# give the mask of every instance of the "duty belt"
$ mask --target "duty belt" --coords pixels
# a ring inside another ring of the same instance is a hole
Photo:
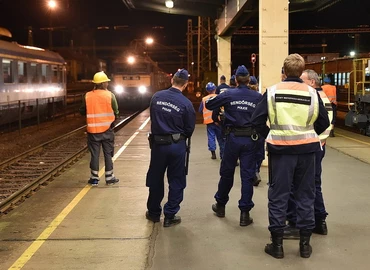
[[[257,141],[259,137],[258,134],[254,128],[250,127],[227,127],[226,130],[226,134],[233,133],[237,137],[252,137],[250,138],[254,141]]]
[[[186,140],[186,136],[185,136],[182,134],[167,134],[163,135],[151,135],[153,139],[153,142],[157,144],[168,144],[177,143],[182,140]]]

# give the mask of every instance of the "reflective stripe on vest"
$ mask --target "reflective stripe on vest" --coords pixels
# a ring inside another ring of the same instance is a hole
[[[322,91],[318,91],[326,109],[328,113],[329,121],[331,124],[333,117],[333,112],[331,104],[328,98],[324,92]],[[332,125],[329,125],[329,126],[323,133],[319,135],[319,137],[323,145],[325,144],[326,140],[329,136],[330,132],[332,128]]]
[[[210,94],[202,98],[203,108],[203,117],[204,119],[203,124],[209,124],[215,122],[212,119],[212,111],[207,109],[205,106],[206,101],[212,97],[217,96],[217,94]]]
[[[265,141],[274,145],[282,145],[286,146],[306,144],[320,141],[314,129],[313,125],[318,116],[319,107],[318,98],[316,90],[303,83],[293,82],[282,82],[267,89],[268,111],[270,126],[270,131]]]
[[[85,97],[86,101],[87,121],[87,132],[92,133],[101,133],[107,131],[110,127],[111,123],[114,122],[115,118],[111,103],[112,97],[111,93],[107,90],[94,90],[87,93]]]
[[[333,102],[336,106],[337,104],[336,87],[332,85],[326,84],[328,85],[323,85],[322,88],[327,97],[332,104]]]

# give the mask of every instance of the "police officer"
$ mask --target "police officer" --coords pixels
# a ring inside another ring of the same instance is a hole
[[[216,93],[217,95],[219,94],[226,89],[229,88],[229,85],[226,84],[226,78],[223,74],[220,78],[220,85],[218,85],[216,89]]]
[[[229,193],[233,185],[235,168],[238,158],[240,161],[240,172],[242,184],[241,191],[241,199],[239,200],[240,218],[240,226],[247,226],[254,221],[250,216],[249,212],[255,206],[252,200],[253,192],[253,187],[252,183],[256,165],[254,157],[256,141],[259,138],[252,128],[250,119],[255,108],[262,96],[258,93],[248,88],[247,85],[249,81],[249,73],[245,66],[243,65],[238,67],[236,74],[236,79],[238,87],[234,89],[229,89],[217,96],[210,99],[206,102],[206,108],[212,110],[224,106],[225,124],[228,134],[226,140],[225,148],[220,170],[220,180],[218,186],[218,190],[215,195],[216,203],[212,205],[212,209],[218,217],[225,217],[225,206],[229,199]]]
[[[190,138],[194,130],[196,116],[192,103],[182,93],[188,85],[188,70],[182,69],[175,73],[172,79],[172,87],[166,90],[159,91],[153,95],[150,106],[151,130],[151,134],[149,138],[151,146],[151,159],[149,169],[147,173],[146,184],[149,189],[149,194],[147,202],[147,207],[146,218],[153,222],[159,222],[162,210],[161,205],[164,195],[164,175],[167,169],[167,175],[169,187],[168,200],[164,207],[164,228],[181,223],[181,216],[176,216],[183,198],[183,193],[186,186],[186,181],[185,158],[187,149],[186,142],[186,138]]]
[[[322,162],[325,155],[325,150],[326,140],[329,136],[332,126],[330,125],[324,132],[319,135],[322,147],[322,151],[317,151],[315,154],[315,201],[314,205],[315,223],[315,227],[312,232],[323,235],[327,235],[328,230],[327,229],[326,218],[328,214],[326,210],[323,197],[321,184]],[[333,117],[333,113],[331,103],[321,87],[320,86],[320,80],[318,74],[313,70],[308,69],[303,72],[300,78],[308,85],[316,89],[320,96],[328,113],[329,121],[331,121]],[[297,216],[296,204],[295,203],[294,196],[291,196],[288,206],[288,215],[287,213],[288,226],[284,230],[284,238],[296,238],[297,234],[297,230],[295,227]]]
[[[205,108],[205,101],[212,97],[217,95],[215,93],[216,89],[216,85],[212,82],[208,82],[206,86],[206,90],[209,94],[203,98],[201,103],[199,107],[199,112],[203,113],[203,124],[207,125],[208,150],[211,151],[211,159],[217,159],[215,151],[216,149],[216,138],[220,148],[220,158],[222,159],[224,147],[224,141],[222,135],[221,127],[218,121],[214,121],[212,115],[213,111],[211,111]]]
[[[287,206],[292,185],[295,199],[297,204],[297,221],[296,225],[300,230],[300,256],[306,258],[310,257],[312,250],[310,239],[315,224],[313,207],[315,198],[315,154],[321,147],[318,135],[325,131],[329,125],[328,114],[317,91],[303,82],[300,77],[305,67],[304,59],[299,54],[290,54],[284,61],[284,73],[287,77],[284,81],[268,88],[252,117],[252,123],[258,130],[265,135],[269,154],[269,185],[268,198],[269,220],[272,243],[266,245],[265,252],[276,258],[283,258],[283,232],[285,227]],[[266,124],[267,117],[270,122],[270,131]]]
[[[115,117],[119,114],[117,101],[114,94],[107,90],[109,79],[103,71],[95,74],[93,78],[94,90],[88,92],[83,99],[83,103],[80,109],[80,113],[87,116],[87,126],[88,148],[91,154],[90,168],[91,174],[88,184],[94,186],[98,185],[99,179],[99,164],[100,146],[103,150],[105,163],[105,176],[106,184],[114,184],[120,181],[113,175],[113,165],[112,158],[114,154],[114,132],[112,128]]]

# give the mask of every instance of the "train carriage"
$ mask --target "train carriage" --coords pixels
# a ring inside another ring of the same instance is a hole
[[[37,116],[37,114],[42,115],[50,115],[58,109],[63,107],[65,103],[66,93],[66,68],[64,59],[57,53],[39,48],[20,45],[14,42],[0,40],[0,125],[17,121],[20,119],[25,119]]]
[[[370,58],[360,58],[344,57],[321,62],[311,63],[306,63],[306,68],[315,70],[319,75],[331,77],[332,84],[337,87],[338,110],[346,111],[345,121],[345,125],[350,126],[355,126],[359,128],[362,134],[370,136]]]

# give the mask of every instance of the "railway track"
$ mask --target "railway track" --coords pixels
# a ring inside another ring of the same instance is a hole
[[[87,152],[86,136],[85,131],[86,125],[59,137],[36,147],[17,156],[0,163],[0,214],[5,214],[18,204],[42,187],[45,186],[57,176],[66,168],[73,164]],[[132,120],[141,111],[137,111],[119,122],[115,127],[115,131],[119,130]]]

